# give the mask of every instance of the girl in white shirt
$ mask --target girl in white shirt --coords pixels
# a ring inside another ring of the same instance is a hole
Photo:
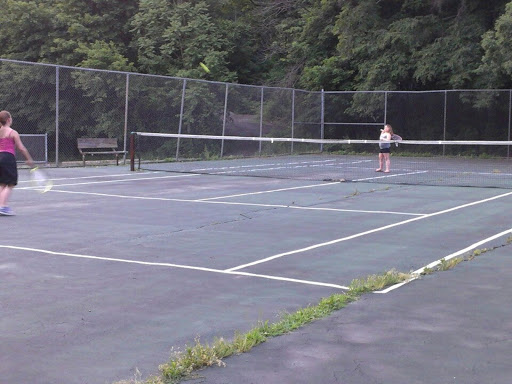
[[[391,138],[393,134],[392,128],[390,124],[386,124],[382,130],[380,135],[379,140],[384,142],[380,143],[379,144],[380,151],[379,156],[379,168],[376,169],[376,172],[383,172],[383,162],[385,166],[384,172],[389,174],[390,170],[390,156]],[[389,140],[389,143],[385,142]]]

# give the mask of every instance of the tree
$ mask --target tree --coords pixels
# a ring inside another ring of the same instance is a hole
[[[484,53],[480,67],[478,69],[478,73],[480,77],[480,84],[485,87],[498,88],[512,88],[512,51],[510,43],[512,40],[512,1],[506,5],[506,11],[496,21],[494,29],[485,33],[482,40],[482,46]]]
[[[0,7],[9,20],[0,31],[3,58],[128,71],[232,82],[332,90],[407,90],[485,87],[510,87],[510,50],[507,43],[510,39],[510,0],[428,0],[209,0],[124,0],[121,8],[118,0],[0,0]],[[198,66],[203,61],[212,71],[208,74]]]
[[[49,50],[49,45],[48,34],[52,31],[54,15],[52,8],[52,0],[33,1],[13,0],[0,0],[0,8],[6,20],[0,29],[0,45],[2,48],[2,57],[12,59],[37,62],[41,60]]]
[[[148,73],[181,77],[204,78],[211,76],[217,80],[224,81],[236,81],[236,73],[228,69],[227,57],[233,49],[224,32],[213,21],[206,1],[176,2],[172,4],[165,0],[141,0],[139,12],[135,15],[131,23],[134,36],[134,43],[137,49],[139,68]],[[201,61],[211,69],[211,75],[207,74],[198,66]]]
[[[117,46],[112,42],[96,41],[90,44],[80,43],[75,51],[86,58],[76,65],[86,68],[106,69],[120,71],[133,72],[137,71],[133,63],[129,63],[127,58],[122,54]]]
[[[92,44],[98,41],[103,41],[107,44],[113,44],[118,52],[130,60],[136,59],[134,53],[130,51],[130,45],[132,38],[128,25],[130,20],[136,12],[138,7],[138,0],[124,0],[122,8],[116,0],[51,0],[55,19],[49,37],[51,45],[50,51],[43,57],[47,61],[67,65],[75,65],[85,59],[83,49],[79,50],[80,44]]]

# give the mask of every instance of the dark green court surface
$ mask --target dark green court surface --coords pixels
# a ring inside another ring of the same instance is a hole
[[[506,189],[417,186],[146,172],[131,172],[124,166],[114,167],[50,169],[55,187],[44,195],[28,187],[25,170],[10,202],[17,215],[0,219],[0,383],[103,384],[134,377],[137,368],[144,378],[158,373],[158,365],[167,361],[173,348],[183,348],[199,337],[206,342],[250,329],[259,321],[277,321],[280,314],[316,303],[323,297],[343,292],[352,280],[394,269],[407,273],[464,250],[504,244],[510,235],[512,191]],[[227,367],[200,371],[204,383],[505,383],[512,373],[506,359],[512,352],[510,341],[510,295],[511,249],[509,244],[448,271],[433,274],[385,294],[370,294],[330,317],[259,346],[247,354],[227,359]]]

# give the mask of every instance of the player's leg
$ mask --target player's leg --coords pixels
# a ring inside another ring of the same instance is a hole
[[[385,162],[385,171],[383,172],[389,173],[390,171],[390,153],[386,153],[384,154]]]
[[[15,157],[11,153],[5,152],[1,152],[0,155],[0,215],[12,215],[14,214],[8,206],[9,199],[13,189],[18,183],[18,173],[16,161]]]
[[[384,155],[383,153],[379,153],[379,168],[375,170],[377,171],[375,172],[380,172],[382,171],[383,161],[383,155]]]
[[[8,185],[3,184],[1,185],[0,186],[0,215],[7,215],[12,214],[10,209],[8,208],[7,204],[12,191],[13,187]]]

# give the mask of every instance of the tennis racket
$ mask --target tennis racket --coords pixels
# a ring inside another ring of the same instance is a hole
[[[396,142],[396,141],[400,141],[403,140],[402,137],[396,134],[394,134],[391,136],[391,140],[395,141],[395,142],[395,144],[398,148],[398,142]]]
[[[45,171],[38,167],[35,167],[30,170],[30,178],[31,186],[38,191],[42,193],[45,193],[51,190],[53,186],[53,182],[48,177]]]

